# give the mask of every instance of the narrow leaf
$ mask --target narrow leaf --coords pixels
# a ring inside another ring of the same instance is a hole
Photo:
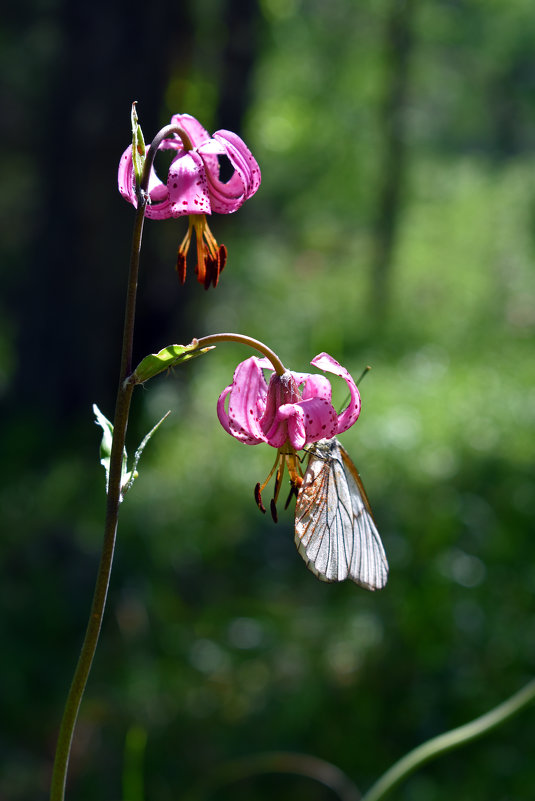
[[[123,498],[131,487],[138,475],[137,470],[137,466],[143,451],[146,445],[156,431],[172,411],[168,411],[152,429],[148,433],[143,439],[135,453],[132,468],[132,470],[125,476],[125,480],[122,485],[122,496]]]
[[[146,148],[142,131],[138,121],[136,106],[136,102],[132,103],[131,116],[132,138],[132,155],[134,171],[137,185],[140,185],[145,159]]]
[[[155,354],[150,354],[141,361],[127,381],[131,383],[138,384],[143,383],[158,374],[168,369],[190,360],[211,350],[213,346],[198,348],[198,342],[195,338],[189,345],[180,345],[176,344],[168,346]]]

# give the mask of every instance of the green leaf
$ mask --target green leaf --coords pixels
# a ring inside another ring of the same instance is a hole
[[[128,472],[127,461],[127,453],[125,448],[123,451],[123,456],[121,474],[121,501],[138,476],[137,467],[141,456],[146,445],[156,431],[171,412],[169,410],[143,439],[135,453],[131,470]],[[113,438],[113,425],[102,413],[95,403],[92,408],[96,418],[97,423],[103,430],[103,434],[100,449],[101,463],[106,471],[106,492],[108,492],[111,453]]]
[[[170,345],[155,354],[150,354],[141,361],[127,381],[131,383],[138,384],[143,383],[158,374],[170,368],[174,367],[195,357],[204,354],[210,350],[215,346],[210,346],[202,348],[198,348],[198,342],[195,338],[189,345]]]
[[[131,116],[132,138],[132,154],[134,171],[137,185],[140,186],[145,159],[146,149],[144,139],[141,128],[138,121],[136,106],[136,101],[132,105]]]
[[[96,404],[93,404],[93,411],[96,418],[96,423],[103,429],[103,434],[100,446],[100,461],[105,470],[106,476],[106,493],[108,489],[110,466],[110,461],[113,438],[113,425],[102,413]],[[123,449],[123,456],[121,474],[121,485],[123,486],[129,479],[129,475],[127,471],[127,456],[126,449]]]
[[[124,497],[138,476],[137,470],[137,466],[145,446],[163,422],[169,415],[172,411],[168,411],[152,429],[148,433],[143,439],[135,453],[133,462],[132,469],[127,475],[125,482],[122,485],[122,496]]]

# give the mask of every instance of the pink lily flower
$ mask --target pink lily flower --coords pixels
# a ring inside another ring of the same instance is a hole
[[[186,275],[186,259],[194,230],[197,244],[197,261],[196,272],[198,281],[208,288],[211,283],[215,287],[226,262],[227,251],[224,245],[219,245],[208,226],[205,216],[213,213],[228,214],[234,212],[258,190],[261,178],[259,166],[242,139],[231,131],[219,130],[211,137],[195,118],[187,114],[175,114],[170,121],[185,132],[185,142],[177,135],[162,141],[158,150],[173,150],[177,153],[170,166],[166,183],[161,182],[153,168],[150,175],[148,188],[149,200],[145,212],[145,217],[158,220],[183,216],[189,216],[188,230],[178,250],[177,269],[180,281],[184,283]],[[135,179],[132,156],[132,145],[121,156],[118,174],[119,192],[132,205],[137,206]],[[234,171],[227,181],[221,181],[219,156],[227,157]]]
[[[281,375],[272,373],[268,386],[262,370],[273,368],[268,359],[252,357],[239,364],[234,374],[233,382],[222,391],[217,404],[218,418],[225,430],[241,442],[250,445],[266,443],[278,450],[275,463],[264,484],[256,484],[255,497],[259,508],[265,512],[260,494],[278,467],[274,496],[271,506],[272,515],[276,520],[276,504],[286,463],[292,487],[290,495],[295,494],[303,481],[296,452],[305,446],[325,438],[331,438],[345,431],[355,423],[360,413],[361,403],[357,387],[349,372],[327,353],[320,353],[310,362],[313,366],[343,378],[351,394],[348,406],[338,415],[331,402],[331,385],[326,376],[288,371]],[[228,396],[228,412],[225,407]]]

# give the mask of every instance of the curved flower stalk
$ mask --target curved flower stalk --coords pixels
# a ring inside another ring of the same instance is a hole
[[[440,756],[466,744],[488,733],[508,720],[535,700],[535,679],[532,679],[522,688],[490,711],[467,723],[430,739],[412,750],[394,764],[362,797],[361,801],[380,801],[411,774],[426,763]]]
[[[185,282],[187,257],[194,231],[197,245],[197,280],[207,288],[212,284],[216,286],[227,259],[226,247],[218,244],[207,223],[206,216],[213,213],[226,214],[233,213],[258,190],[261,179],[260,169],[255,159],[241,138],[231,131],[219,130],[211,136],[193,116],[186,114],[175,114],[170,123],[180,131],[161,141],[158,150],[170,150],[175,152],[165,184],[151,167],[147,192],[148,200],[145,210],[145,217],[157,220],[189,216],[188,230],[179,248],[176,267],[181,284]],[[137,208],[136,182],[131,145],[121,156],[118,173],[119,191],[126,200]],[[234,172],[226,182],[220,178],[220,157],[227,158]]]
[[[286,464],[290,477],[292,494],[296,494],[302,480],[297,451],[321,439],[334,437],[350,428],[357,420],[361,407],[360,396],[355,382],[347,370],[326,353],[320,353],[310,362],[313,366],[338,376],[345,380],[350,393],[349,405],[338,415],[331,402],[332,391],[329,380],[323,375],[295,372],[286,370],[281,374],[274,372],[267,383],[262,370],[274,368],[267,359],[252,357],[239,364],[234,374],[233,382],[222,391],[217,404],[218,417],[225,430],[241,442],[250,445],[266,443],[277,449],[277,456],[273,467],[264,483],[255,486],[255,497],[260,510],[266,512],[260,495],[277,469],[274,494],[271,504],[271,514],[276,520],[276,505]]]

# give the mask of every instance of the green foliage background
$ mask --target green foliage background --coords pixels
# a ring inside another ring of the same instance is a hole
[[[140,801],[121,788],[127,734],[134,726],[148,742],[131,771],[143,770],[146,799],[179,799],[229,760],[274,750],[307,753],[335,763],[364,791],[394,761],[423,740],[477,716],[515,691],[533,674],[535,658],[534,429],[535,418],[534,129],[535,9],[527,0],[410,3],[339,0],[261,0],[248,33],[256,42],[240,130],[261,164],[264,180],[256,198],[231,218],[214,218],[211,228],[230,254],[219,288],[206,294],[192,280],[181,290],[172,269],[182,222],[146,223],[136,355],[216,331],[241,331],[267,342],[290,368],[305,371],[312,356],[325,349],[358,376],[367,363],[373,368],[362,384],[361,420],[342,438],[365,482],[389,557],[391,578],[381,594],[317,582],[294,551],[291,511],[275,525],[258,513],[251,490],[269,471],[273,454],[231,440],[216,421],[215,402],[238,362],[251,354],[238,345],[226,345],[151,382],[135,396],[129,450],[169,408],[172,414],[145,449],[137,482],[123,506],[107,616],[77,730],[68,798]],[[98,83],[93,106],[72,94],[80,140],[95,146],[100,172],[86,169],[89,147],[47,175],[24,128],[29,107],[54,95],[65,48],[63,6],[36,6],[32,20],[15,13],[4,21],[3,59],[12,68],[6,130],[12,149],[4,161],[2,269],[5,289],[0,334],[2,393],[2,562],[0,799],[45,799],[61,710],[85,627],[99,555],[104,509],[104,475],[98,463],[99,430],[92,423],[91,403],[112,415],[132,211],[116,194],[115,165],[128,140],[130,101],[136,98],[146,140],[177,111],[190,112],[211,130],[223,125],[217,71],[237,29],[226,26],[224,5],[204,0],[180,6],[189,43],[186,57],[168,57],[158,74],[152,130],[143,107],[155,101],[132,86],[138,65],[126,64],[128,82]],[[530,709],[487,738],[426,767],[397,790],[393,799],[531,799],[535,780],[532,753],[535,719]],[[399,199],[385,281],[377,283],[377,255],[381,245],[380,203],[389,144],[385,103],[399,69],[392,19],[406,25],[409,69],[397,116]],[[332,793],[301,777],[258,776],[218,790],[214,798],[328,799]],[[128,10],[117,4],[92,43],[113,41]],[[41,248],[40,210],[58,220],[55,249]],[[66,180],[75,211],[45,201]],[[115,101],[112,115],[102,116],[97,93]],[[35,60],[26,72],[14,69],[28,51]],[[76,243],[69,239],[69,215],[77,214]]]

